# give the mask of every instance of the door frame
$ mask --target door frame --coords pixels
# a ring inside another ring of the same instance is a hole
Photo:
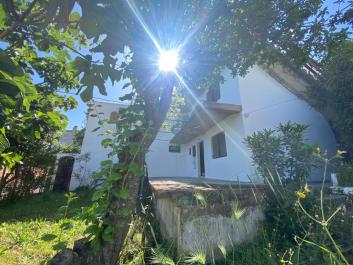
[[[59,158],[57,163],[58,163],[56,170],[54,183],[53,184],[53,191],[69,191],[70,184],[74,165],[75,161],[75,157],[71,155],[66,155]]]
[[[197,147],[198,153],[197,151],[198,157],[197,155],[198,169],[198,177],[205,177],[205,156],[204,145],[204,141],[200,141],[197,143]]]

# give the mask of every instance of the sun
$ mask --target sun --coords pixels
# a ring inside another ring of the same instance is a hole
[[[175,50],[171,50],[167,51],[163,51],[161,52],[159,57],[158,64],[160,71],[167,72],[175,71],[178,65],[179,59],[178,52]]]

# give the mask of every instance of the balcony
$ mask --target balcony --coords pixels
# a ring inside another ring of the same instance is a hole
[[[179,132],[172,138],[170,142],[176,144],[184,144],[190,141],[196,137],[203,134],[208,130],[214,126],[219,122],[223,120],[229,116],[241,112],[241,105],[227,104],[207,101],[203,101],[203,107],[197,105],[190,114],[190,118],[185,122]]]

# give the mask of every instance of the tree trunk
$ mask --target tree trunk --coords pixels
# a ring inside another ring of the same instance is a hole
[[[127,200],[114,199],[114,203],[116,207],[114,216],[109,217],[117,224],[121,224],[119,231],[115,234],[113,242],[104,241],[100,250],[96,254],[89,243],[84,239],[76,241],[74,246],[73,253],[69,256],[67,250],[56,255],[49,264],[54,265],[62,265],[66,264],[81,265],[118,265],[119,255],[124,243],[127,234],[129,230],[133,211],[136,207],[138,200],[140,181],[142,180],[142,176],[137,176],[129,175],[126,179],[124,185],[129,191],[129,196]],[[133,161],[144,167],[144,154]],[[124,208],[131,209],[131,214],[125,217],[120,214]],[[123,183],[116,183],[116,187],[121,187]],[[127,157],[126,163],[131,162],[131,158]],[[64,258],[69,257],[69,260]]]
[[[116,198],[112,198],[112,203],[116,206],[114,215],[109,216],[114,223],[120,224],[119,232],[115,234],[114,241],[110,242],[104,241],[101,250],[97,253],[94,252],[89,243],[81,240],[75,242],[74,253],[70,256],[76,259],[78,253],[80,263],[74,263],[73,259],[71,264],[90,265],[114,265],[118,264],[119,256],[129,230],[129,226],[131,222],[132,212],[137,206],[140,183],[142,176],[135,176],[129,173],[123,186],[129,190],[129,196],[127,200],[120,200]],[[172,100],[173,85],[166,86],[158,98],[151,90],[143,96],[147,102],[145,111],[146,117],[146,124],[153,123],[152,132],[138,134],[132,137],[132,142],[142,143],[142,150],[147,150],[155,139],[161,126],[164,121]],[[145,153],[140,153],[137,157],[133,157],[129,154],[129,150],[124,150],[119,156],[119,163],[129,164],[134,161],[142,169],[145,164]],[[63,256],[59,254],[54,258],[50,264],[65,264],[56,262]],[[128,216],[122,216],[120,213],[126,208],[132,210]],[[117,188],[122,187],[123,184],[120,180],[113,184]]]
[[[113,244],[104,241],[102,251],[103,251],[104,265],[115,265],[119,259],[119,255],[123,246],[125,239],[130,227],[131,219],[132,215],[131,214],[126,217],[124,217],[118,214],[125,208],[131,209],[132,211],[136,208],[139,196],[138,198],[140,182],[142,178],[134,176],[128,176],[126,188],[127,187],[129,191],[129,198],[124,201],[117,202],[116,214],[114,218],[114,222],[118,224],[122,224],[122,227],[116,235]],[[140,165],[139,165],[143,166],[143,162]]]
[[[2,175],[0,181],[0,200],[2,197],[3,190],[5,187],[6,183],[6,179],[5,177],[7,168],[5,167],[1,170],[3,170],[2,173]]]

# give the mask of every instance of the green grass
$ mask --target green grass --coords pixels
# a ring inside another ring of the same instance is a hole
[[[61,214],[59,208],[66,205],[66,199],[63,193],[50,193],[31,196],[15,202],[0,202],[0,264],[5,264],[10,265],[14,264],[18,265],[27,264],[43,264],[57,252],[52,247],[61,242],[67,242],[68,247],[72,247],[74,241],[82,237],[86,226],[79,220],[73,219],[73,211],[89,205],[91,194],[87,192],[82,192],[77,194],[79,199],[73,201],[69,207],[71,210],[66,218]],[[63,231],[62,228],[63,223],[70,223],[70,229]],[[57,237],[52,240],[47,240],[54,235]]]

